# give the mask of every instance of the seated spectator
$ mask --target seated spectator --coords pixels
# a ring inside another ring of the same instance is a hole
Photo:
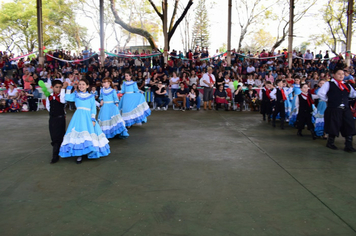
[[[349,70],[345,70],[344,73],[344,80],[345,82],[350,80],[355,81],[353,76],[351,75]]]
[[[167,110],[168,104],[170,103],[170,99],[169,99],[167,94],[166,87],[160,80],[157,85],[157,87],[155,87],[155,92],[154,90],[155,97],[154,99],[157,106],[156,109],[159,110],[162,108],[164,109],[162,110]]]
[[[248,75],[248,78],[246,82],[246,85],[252,85],[252,87],[255,83],[255,82],[252,75]]]
[[[191,70],[191,74],[189,78],[189,86],[192,86],[194,84],[198,84],[199,80],[199,79],[196,74],[195,71],[196,70]]]
[[[195,101],[196,99],[195,103],[198,111],[200,110],[200,107],[201,99],[199,95],[200,95],[199,89],[198,91],[197,86],[198,85],[194,84],[191,86],[191,90],[194,90],[195,94]],[[187,96],[186,103],[187,107],[191,109],[192,107],[192,105],[190,103],[190,96]]]
[[[173,103],[178,107],[179,107],[180,110],[185,111],[186,109],[186,98],[189,92],[185,89],[185,85],[182,81],[179,85],[180,85],[180,90],[179,88],[176,92],[176,98],[173,99]],[[183,103],[182,107],[178,102],[178,101],[182,101]]]
[[[7,102],[9,106],[11,104],[13,99],[17,99],[19,95],[18,92],[18,90],[13,86],[15,86],[14,83],[10,83],[9,85],[9,89],[7,90],[8,98]]]
[[[197,102],[197,96],[195,91],[194,88],[191,88],[189,93],[187,97],[189,100],[189,105],[190,103],[189,109],[192,109],[195,104],[196,106]]]
[[[217,111],[221,106],[222,104],[224,104],[225,110],[225,111],[229,111],[228,110],[227,93],[226,92],[224,89],[224,85],[222,84],[218,87],[217,91],[216,89],[214,95],[215,97],[216,107],[215,107]]]
[[[248,103],[251,110],[254,111],[258,111],[258,95],[256,91],[252,87],[252,85],[250,85],[249,84],[248,89],[245,93],[246,104],[247,103]]]
[[[22,89],[19,93],[18,99],[17,100],[21,108],[25,103],[27,106],[28,98],[25,91],[23,90]]]
[[[263,81],[262,83],[263,80],[261,75],[257,75],[259,76],[255,79],[254,84],[255,86],[259,88],[262,87]]]
[[[5,99],[1,99],[0,102],[0,113],[3,113],[8,112],[9,107],[8,106]]]
[[[242,108],[244,100],[244,99],[242,87],[241,85],[238,85],[236,90],[234,91],[234,95],[235,103],[239,104],[240,111],[242,111],[243,107]]]
[[[26,96],[27,94],[28,99],[29,111],[37,111],[37,103],[39,96],[39,92],[36,88],[35,84],[32,84],[31,86],[31,90],[27,91]]]
[[[20,112],[20,106],[17,101],[16,99],[13,99],[11,104],[9,108],[9,112]]]

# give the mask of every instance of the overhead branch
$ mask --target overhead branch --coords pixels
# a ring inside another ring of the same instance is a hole
[[[158,10],[156,6],[153,2],[152,0],[149,0],[150,4],[151,4],[155,11],[162,21],[163,21],[163,14],[160,12]]]
[[[170,31],[169,29],[168,36],[168,41],[170,41],[170,40],[178,26],[182,20],[183,20],[190,8],[193,4],[193,0],[189,0],[189,1],[183,12],[176,22],[175,22],[173,27]]]
[[[175,3],[173,12],[170,24],[168,31],[171,31],[173,26],[174,21],[177,13],[177,11],[179,0],[175,0]]]
[[[111,5],[111,9],[113,13],[115,19],[115,23],[119,24],[123,28],[131,33],[137,34],[147,39],[150,44],[151,47],[155,49],[158,48],[154,39],[152,35],[147,31],[143,29],[139,28],[133,27],[125,23],[119,16],[116,9],[115,4],[115,0],[110,0]]]

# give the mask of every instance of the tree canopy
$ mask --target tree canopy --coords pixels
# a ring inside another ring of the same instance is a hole
[[[37,25],[37,17],[36,0],[15,0],[12,2],[6,3],[2,3],[0,11],[0,44],[6,47],[10,52],[16,48],[22,51],[27,50],[28,52],[32,51],[38,46]],[[43,28],[43,42],[46,47],[58,47],[62,46],[68,48],[77,48],[81,47],[82,41],[86,34],[87,29],[77,24],[72,7],[74,7],[70,1],[60,0],[43,0],[42,16]]]

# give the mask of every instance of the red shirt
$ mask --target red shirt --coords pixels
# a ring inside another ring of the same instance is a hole
[[[6,79],[4,83],[7,90],[8,88],[9,90],[9,84],[13,83],[14,84],[15,84],[13,80],[11,79],[7,80]],[[16,85],[13,86],[16,87]]]

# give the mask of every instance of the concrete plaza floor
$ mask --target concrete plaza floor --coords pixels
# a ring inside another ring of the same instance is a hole
[[[94,235],[211,236],[237,235],[242,236],[287,236],[314,235],[347,236],[356,235],[356,154],[349,154],[341,150],[333,151],[325,147],[326,140],[312,140],[308,132],[304,131],[305,137],[297,137],[295,129],[288,127],[284,130],[273,128],[261,119],[259,113],[247,112],[203,111],[153,111],[147,124],[129,129],[130,137],[125,140],[114,139],[110,141],[111,155],[97,160],[84,160],[81,165],[75,164],[74,159],[62,159],[56,164],[50,166],[51,152],[47,112],[8,114],[0,114],[0,143],[0,236],[25,235]],[[343,140],[338,137],[336,145],[343,149]],[[72,113],[67,118],[68,124]]]

